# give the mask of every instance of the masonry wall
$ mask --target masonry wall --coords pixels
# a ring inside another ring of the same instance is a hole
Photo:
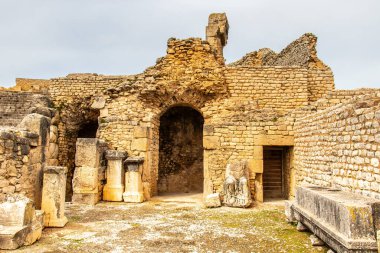
[[[301,184],[305,183],[324,186],[331,186],[342,190],[354,192],[371,197],[380,198],[380,169],[379,165],[380,153],[380,90],[367,90],[367,95],[355,97],[342,103],[317,112],[296,121],[294,129],[295,133],[295,149],[294,147],[296,175],[297,184]],[[356,91],[336,91],[334,99],[343,99],[350,94],[363,92],[363,90]]]
[[[27,114],[32,112],[34,108],[41,107],[48,107],[50,102],[46,96],[29,92],[2,91],[0,91],[0,126],[17,126],[21,121]]]

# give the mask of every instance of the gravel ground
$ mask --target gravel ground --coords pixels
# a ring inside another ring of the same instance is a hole
[[[209,209],[204,208],[198,203],[187,203],[151,201],[140,204],[112,203],[99,203],[94,207],[82,205],[66,204],[66,215],[69,221],[65,228],[45,228],[41,239],[33,245],[21,248],[11,252],[133,252],[270,252],[326,252],[326,248],[320,247],[312,247],[309,238],[310,234],[296,231],[295,226],[285,222],[284,210],[283,206],[269,205],[245,209],[222,207],[223,208]]]

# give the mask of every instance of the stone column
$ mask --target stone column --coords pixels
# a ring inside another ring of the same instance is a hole
[[[67,223],[67,219],[64,214],[65,193],[66,185],[67,169],[66,167],[52,166],[48,166],[44,168],[43,184],[42,201],[41,209],[45,212],[45,216],[44,223],[46,227],[63,227]]]
[[[143,187],[142,182],[142,165],[144,161],[144,157],[130,157],[126,159],[125,163],[127,167],[127,171],[125,174],[125,191],[123,195],[124,202],[127,202],[140,203],[144,201]]]
[[[103,189],[103,200],[110,201],[123,201],[124,183],[124,178],[123,159],[127,158],[127,153],[122,151],[112,150],[107,150],[106,153],[106,158],[108,161],[107,172],[106,174],[107,182]]]

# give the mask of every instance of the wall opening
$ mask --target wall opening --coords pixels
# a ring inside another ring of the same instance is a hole
[[[78,132],[78,138],[96,138],[96,134],[99,126],[98,127],[98,123],[97,119],[83,124]]]
[[[203,128],[204,120],[202,115],[196,110],[192,108],[183,106],[178,106],[169,109],[160,117],[159,140],[159,154],[158,177],[158,194],[173,193],[198,193],[203,192]]]
[[[291,194],[292,179],[291,175],[293,164],[293,147],[287,146],[264,146],[263,153],[264,168],[263,177],[263,183],[264,201],[272,199],[288,199]]]

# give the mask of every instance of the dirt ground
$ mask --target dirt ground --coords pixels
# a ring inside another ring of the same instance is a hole
[[[266,252],[326,252],[326,248],[311,246],[308,233],[297,232],[295,226],[285,222],[284,209],[282,205],[267,204],[247,209],[225,207],[213,209],[206,209],[200,203],[186,202],[163,201],[158,199],[140,204],[134,204],[102,202],[93,207],[66,203],[66,215],[69,221],[65,228],[45,228],[41,239],[33,245],[21,248],[12,252],[126,252]]]

